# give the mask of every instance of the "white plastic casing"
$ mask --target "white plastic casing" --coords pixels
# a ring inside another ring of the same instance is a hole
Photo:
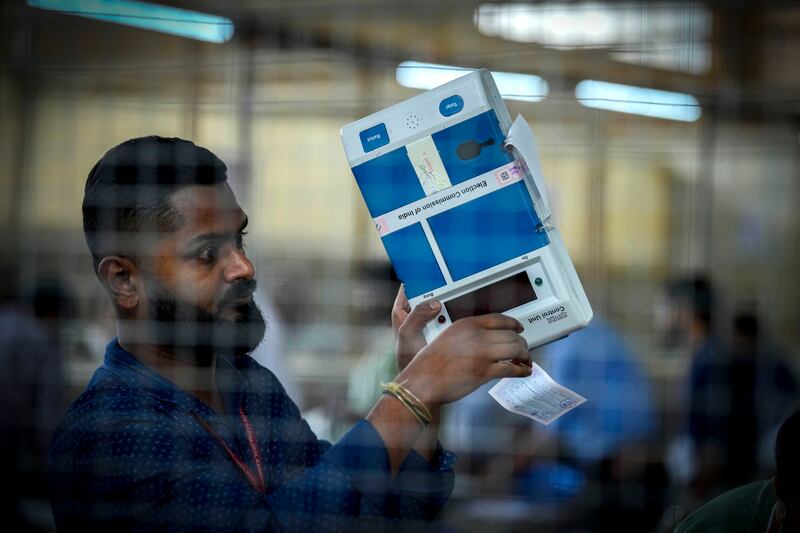
[[[537,298],[516,307],[499,311],[520,321],[525,328],[522,334],[531,348],[551,342],[587,325],[594,314],[558,230],[550,224],[544,224],[539,230],[547,232],[550,244],[456,281],[451,280],[444,286],[409,299],[412,306],[436,298],[444,304],[440,316],[425,327],[425,337],[429,342],[452,323],[447,303],[524,271]],[[350,166],[354,167],[378,157],[489,110],[494,110],[503,132],[507,134],[512,122],[489,71],[478,70],[441,86],[394,105],[343,127],[341,137]],[[549,206],[544,205],[546,193],[539,190],[530,169],[540,169],[540,162],[528,160],[514,149],[515,158],[522,163],[526,171],[523,179],[538,215],[549,211]],[[383,124],[389,142],[366,152],[361,133],[372,129]],[[442,101],[457,94],[463,99],[463,108],[447,117],[440,112]],[[436,242],[431,242],[436,254]],[[539,157],[529,154],[528,159]]]

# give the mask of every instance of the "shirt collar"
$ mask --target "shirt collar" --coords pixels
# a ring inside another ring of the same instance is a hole
[[[194,412],[206,417],[214,415],[213,409],[190,393],[148,367],[120,346],[116,336],[107,345],[104,363],[104,368],[117,376],[129,385],[158,400],[173,404],[181,409]],[[237,413],[243,395],[247,391],[248,381],[245,375],[250,368],[249,357],[240,357],[233,360],[219,355],[216,359],[215,380],[222,397],[228,413]]]

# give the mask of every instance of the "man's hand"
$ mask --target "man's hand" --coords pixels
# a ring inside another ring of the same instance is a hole
[[[503,377],[525,377],[531,374],[530,358],[527,343],[521,334],[523,327],[516,319],[500,314],[490,314],[458,320],[445,330],[430,344],[421,349],[395,380],[403,383],[431,409],[436,409],[443,404],[455,401],[465,396],[487,381]],[[411,318],[413,311],[407,319]]]
[[[424,302],[418,305],[412,310],[404,291],[404,287],[401,285],[394,303],[391,315],[396,344],[396,357],[399,371],[404,370],[418,352],[426,346],[426,341],[423,334],[425,324],[436,317],[441,309],[441,303],[434,301]]]
[[[405,385],[433,414],[436,421],[440,405],[460,399],[491,379],[506,377],[525,377],[531,374],[530,357],[525,339],[519,335],[524,328],[514,319],[499,313],[457,320],[427,346],[422,331],[425,324],[437,316],[441,309],[440,302],[425,302],[412,310],[401,287],[395,302],[392,313],[392,320],[397,342],[397,359],[401,372],[394,380]],[[416,446],[421,455],[430,461],[436,442],[436,423],[431,424],[424,432],[412,413],[398,399],[383,395],[366,418],[378,431],[387,447],[393,472],[397,471],[411,449]]]

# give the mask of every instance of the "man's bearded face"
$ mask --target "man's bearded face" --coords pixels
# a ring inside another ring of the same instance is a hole
[[[170,201],[174,222],[168,231],[157,234],[147,256],[139,264],[145,303],[139,316],[150,325],[149,339],[174,357],[199,365],[210,364],[215,355],[241,355],[252,351],[264,337],[266,324],[252,297],[256,287],[254,266],[245,253],[244,237],[248,221],[227,182],[211,186],[186,186],[172,193]]]
[[[214,312],[210,312],[191,302],[177,296],[157,281],[151,280],[146,284],[149,306],[148,312],[158,345],[171,349],[178,359],[182,354],[193,354],[193,363],[202,366],[211,364],[214,355],[223,355],[241,356],[249,353],[256,348],[266,333],[266,322],[252,297],[256,284],[254,279],[235,282],[222,297]],[[235,318],[223,318],[223,311],[233,312]]]

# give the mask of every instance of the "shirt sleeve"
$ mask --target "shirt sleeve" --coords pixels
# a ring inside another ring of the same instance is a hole
[[[445,450],[438,443],[433,462],[429,462],[412,450],[401,466],[396,477],[392,480],[388,455],[381,436],[369,422],[362,420],[353,427],[342,440],[323,456],[323,461],[333,462],[349,472],[355,488],[365,496],[361,505],[361,516],[386,516],[409,523],[416,521],[428,522],[434,519],[449,498],[453,490],[455,454]]]
[[[56,437],[51,454],[51,486],[53,507],[59,529],[93,531],[163,530],[188,531],[376,531],[400,529],[404,522],[426,522],[434,517],[446,500],[452,487],[452,469],[429,464],[417,455],[410,455],[396,479],[392,480],[387,450],[377,431],[366,421],[359,422],[338,443],[327,450],[316,464],[290,474],[286,480],[262,494],[254,490],[222,449],[210,460],[196,458],[197,439],[205,439],[205,435],[187,432],[182,422],[162,413],[125,417],[112,416],[90,417]]]
[[[429,462],[412,450],[401,467],[395,480],[396,489],[401,498],[401,516],[420,516],[427,520],[433,520],[441,509],[445,505],[453,491],[455,477],[453,467],[456,460],[456,455],[437,444],[437,448],[433,462]]]

